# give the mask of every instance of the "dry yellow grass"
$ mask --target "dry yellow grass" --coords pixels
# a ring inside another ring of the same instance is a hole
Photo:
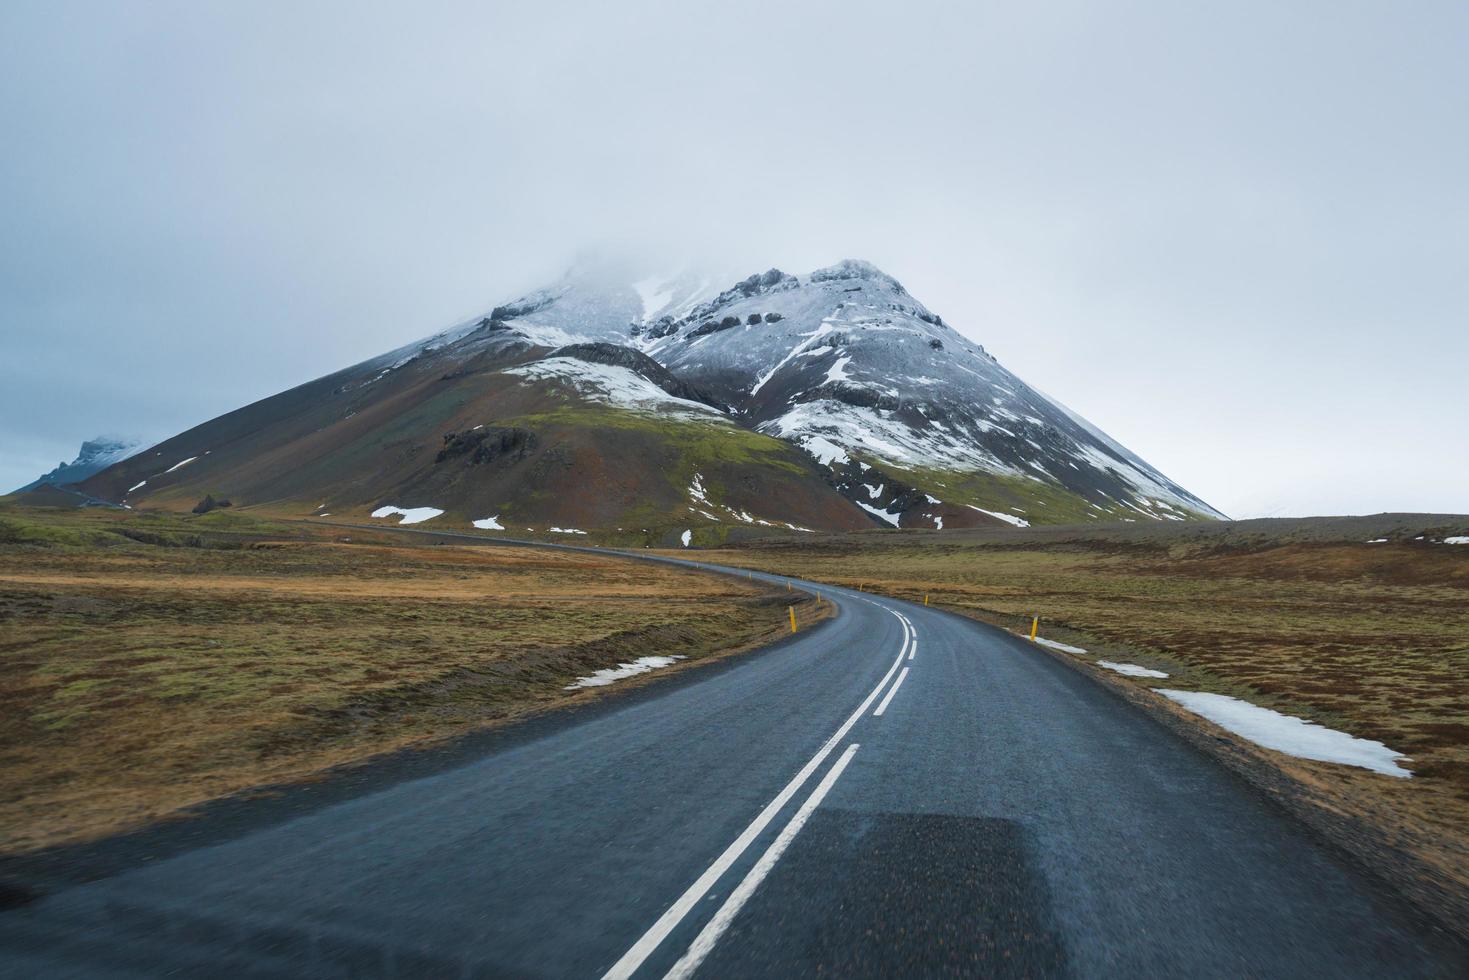
[[[607,690],[563,690],[577,676],[649,653],[684,655],[689,665],[782,635],[789,597],[752,583],[599,555],[496,547],[435,547],[406,536],[256,525],[246,520],[6,510],[0,514],[0,845],[13,852],[113,832],[240,789],[286,780],[378,752],[598,696]],[[143,530],[153,545],[118,536]]]

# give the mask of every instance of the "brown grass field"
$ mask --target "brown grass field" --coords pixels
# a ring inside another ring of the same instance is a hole
[[[1394,856],[1419,862],[1435,888],[1469,897],[1469,547],[1433,542],[1469,529],[1469,519],[1389,515],[1377,518],[1242,522],[1217,525],[1125,525],[931,533],[865,533],[808,540],[755,542],[702,556],[710,560],[856,587],[923,602],[1022,632],[1040,615],[1041,635],[1087,649],[1078,662],[1126,661],[1169,672],[1167,681],[1130,679],[1095,667],[1081,667],[1134,700],[1200,728],[1192,717],[1147,688],[1160,686],[1225,693],[1382,743],[1409,756],[1412,779],[1396,779],[1345,766],[1305,761],[1254,748],[1245,751],[1291,777],[1293,796],[1322,817],[1357,817]]]
[[[769,641],[788,632],[786,606],[794,600],[803,624],[823,615],[806,598],[735,579],[596,555],[503,547],[435,546],[407,535],[265,523],[230,514],[192,516],[23,508],[0,504],[0,851],[13,853],[133,828],[195,804],[248,788],[307,777],[325,768],[619,691],[660,675]],[[654,653],[687,656],[687,662],[605,688],[563,690],[577,676]]]

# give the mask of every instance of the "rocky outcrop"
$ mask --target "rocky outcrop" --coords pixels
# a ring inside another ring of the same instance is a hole
[[[451,432],[444,435],[444,444],[435,458],[435,463],[443,463],[453,460],[461,460],[472,466],[483,465],[495,462],[514,462],[524,458],[536,448],[538,442],[534,433],[527,429],[516,427],[483,426],[460,433]]]
[[[211,494],[204,497],[193,509],[193,514],[204,514],[216,509],[228,508],[232,506],[232,502],[226,498],[217,498]]]

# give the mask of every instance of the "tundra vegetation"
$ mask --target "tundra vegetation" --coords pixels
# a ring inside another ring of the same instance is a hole
[[[787,635],[789,603],[804,625],[823,615],[807,597],[732,578],[594,554],[446,544],[407,534],[270,522],[220,508],[200,515],[21,507],[0,503],[0,848],[11,853],[125,830],[231,792],[308,777],[328,767],[607,695]],[[575,678],[650,654],[687,657],[674,666],[602,688],[565,690]]]

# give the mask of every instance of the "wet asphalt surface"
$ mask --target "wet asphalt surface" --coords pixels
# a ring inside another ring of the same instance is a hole
[[[692,966],[698,976],[1469,976],[1469,954],[1220,766],[1087,678],[1007,633],[917,605],[821,587],[842,609],[837,619],[766,651],[479,742],[386,776],[252,810],[226,807],[195,822],[84,848],[59,858],[66,874],[34,867],[37,897],[0,913],[0,977],[298,976],[303,977],[660,976]]]

